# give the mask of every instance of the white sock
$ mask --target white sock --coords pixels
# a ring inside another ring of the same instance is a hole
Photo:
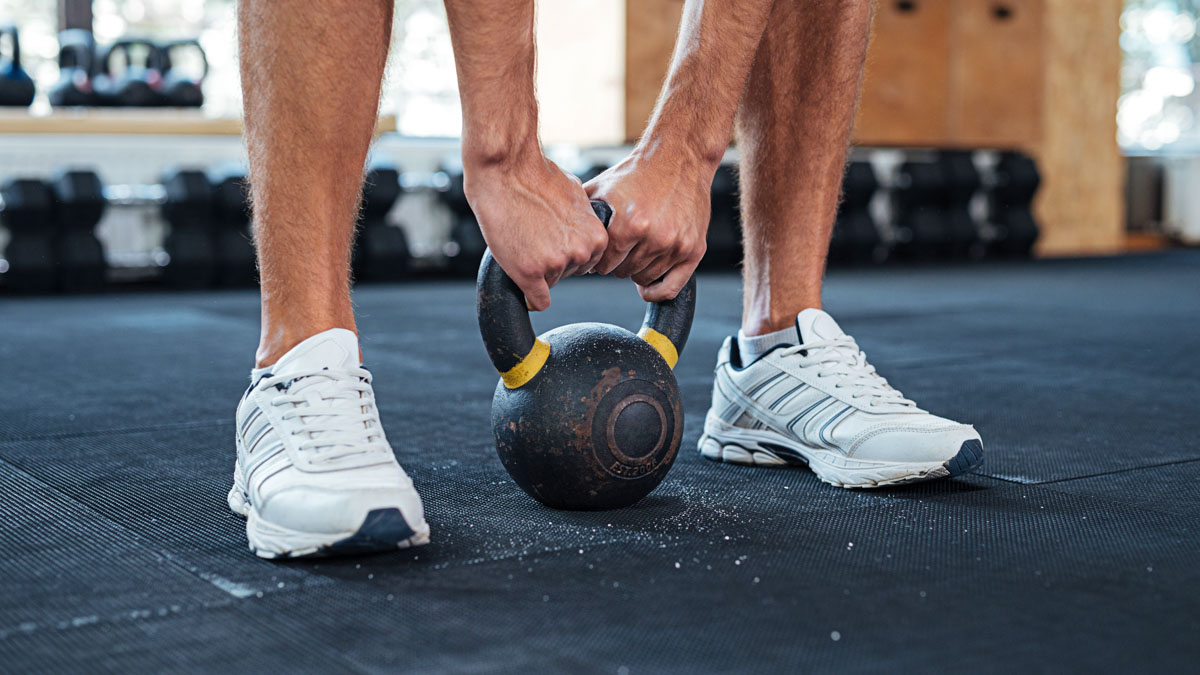
[[[794,325],[784,329],[761,335],[748,337],[740,329],[737,336],[739,353],[743,365],[751,363],[771,349],[780,345],[797,345],[801,343],[797,329]]]

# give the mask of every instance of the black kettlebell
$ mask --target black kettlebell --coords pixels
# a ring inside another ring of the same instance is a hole
[[[95,103],[95,95],[92,85],[92,75],[95,64],[95,42],[91,32],[80,29],[70,29],[59,32],[59,79],[49,92],[50,103],[54,106],[87,106]]]
[[[126,107],[151,107],[161,105],[163,101],[159,90],[161,86],[161,74],[156,66],[160,58],[157,45],[149,40],[129,38],[117,41],[106,50],[93,79],[93,88],[97,96],[97,102],[103,105]],[[123,62],[123,69],[114,69],[114,60],[118,56]]]
[[[19,41],[19,32],[16,26],[0,27],[0,38],[7,34],[10,38],[11,50],[11,57],[5,58],[0,53],[0,106],[6,106],[25,107],[31,104],[35,95],[35,87],[33,81],[21,66],[21,53]]]
[[[647,495],[663,480],[675,459],[683,433],[684,415],[677,382],[672,371],[690,331],[697,296],[693,277],[674,300],[649,305],[639,334],[604,323],[579,323],[563,326],[535,337],[522,292],[487,251],[483,257],[477,281],[479,326],[488,354],[501,376],[493,398],[492,421],[499,458],[515,483],[536,500],[555,509],[598,510],[629,506]],[[612,213],[607,203],[592,201],[597,216],[607,226]]]
[[[160,92],[167,106],[176,107],[202,107],[204,98],[201,86],[204,79],[207,75],[209,67],[203,47],[194,39],[167,42],[158,46],[159,59],[157,65],[162,77]],[[196,72],[188,72],[189,69],[181,68],[179,62],[192,61],[197,67]]]

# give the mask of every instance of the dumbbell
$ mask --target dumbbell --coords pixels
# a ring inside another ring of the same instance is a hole
[[[0,211],[0,221],[9,229],[10,239],[4,254],[9,268],[3,276],[10,291],[28,293],[53,292],[57,285],[57,265],[54,243],[57,225],[53,217],[53,193],[45,181],[33,179],[11,179],[0,186],[4,209]]]
[[[461,167],[443,165],[442,170],[447,176],[446,187],[439,192],[439,197],[451,212],[453,220],[450,235],[450,244],[447,248],[450,269],[456,276],[474,276],[477,272],[487,246],[477,221],[471,209],[465,194],[463,173]]]
[[[996,238],[992,245],[992,250],[996,255],[1012,257],[1029,257],[1039,234],[1039,228],[1032,212],[1032,203],[1040,184],[1040,174],[1032,157],[1019,152],[1003,152],[993,169],[992,184],[988,193],[988,218],[996,230]]]
[[[894,223],[902,235],[896,245],[895,252],[897,259],[925,261],[947,257],[950,245],[946,220],[942,204],[945,181],[941,166],[935,161],[910,161],[904,162],[898,167],[892,197]]]
[[[882,239],[870,210],[870,204],[879,185],[873,166],[868,161],[854,161],[848,165],[842,188],[843,195],[837,214],[830,244],[829,259],[832,263],[872,263],[881,250]]]
[[[978,224],[970,211],[970,203],[982,185],[980,174],[974,163],[972,151],[948,150],[939,152],[938,162],[942,170],[944,185],[942,198],[946,232],[946,254],[956,259],[981,257],[984,252]]]
[[[107,207],[100,178],[92,171],[68,170],[59,173],[49,182],[54,197],[57,226],[55,250],[59,272],[59,288],[68,293],[99,291],[104,287],[108,268],[102,245],[94,232]]]
[[[240,176],[233,174],[216,177],[215,184],[200,170],[172,170],[163,175],[162,184],[104,186],[96,172],[78,170],[61,173],[52,183],[62,245],[57,247],[64,270],[75,270],[60,283],[68,291],[93,290],[98,287],[99,243],[92,230],[107,206],[153,206],[159,208],[169,230],[163,241],[163,249],[167,256],[161,275],[171,285],[183,288],[251,285],[255,278],[254,254],[248,231],[248,215]]]
[[[16,26],[0,27],[0,38],[7,34],[10,38],[11,54],[6,57],[0,53],[0,106],[26,107],[31,104],[35,95],[35,87],[33,81],[23,68],[21,64],[21,53],[19,39],[19,32]]]
[[[10,230],[11,238],[7,251],[9,287],[15,291],[44,292],[59,290],[71,293],[97,291],[104,287],[108,268],[103,248],[94,231],[104,212],[105,204],[98,179],[91,172],[63,171],[48,182],[34,179],[15,179],[5,184],[4,191],[5,208],[0,217]]]
[[[162,214],[170,227],[162,245],[169,258],[163,271],[165,280],[172,286],[191,289],[205,288],[215,285],[218,274],[217,250],[213,235],[213,193],[211,184],[203,171],[192,169],[174,169],[165,173],[162,178],[163,195]]]
[[[706,236],[707,251],[702,262],[703,266],[710,269],[736,269],[742,258],[742,250],[737,171],[733,164],[720,164],[716,170],[710,191],[710,221]]]
[[[379,167],[371,170],[367,175],[364,185],[357,234],[357,243],[354,249],[352,266],[356,280],[371,281],[396,281],[404,279],[408,275],[410,255],[404,232],[398,227],[387,222],[386,217],[401,195],[400,174],[396,169]]]
[[[255,285],[256,277],[256,257],[249,229],[251,210],[247,184],[243,175],[238,172],[224,172],[211,175],[213,206],[213,230],[216,265],[215,277],[217,285],[227,287],[238,287]]]

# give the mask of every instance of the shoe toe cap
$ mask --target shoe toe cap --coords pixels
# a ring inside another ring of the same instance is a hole
[[[877,430],[868,434],[855,448],[853,456],[859,459],[895,462],[928,463],[949,461],[959,456],[965,444],[970,444],[973,452],[982,456],[982,444],[979,435],[971,425],[949,423],[944,425],[912,427],[899,427]]]
[[[297,486],[278,490],[257,507],[261,517],[276,525],[301,532],[338,534],[357,532],[372,511],[398,509],[413,531],[424,527],[423,503],[414,489],[399,487],[372,487],[349,489],[331,489],[308,486]]]

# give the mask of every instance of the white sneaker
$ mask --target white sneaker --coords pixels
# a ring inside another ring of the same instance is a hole
[[[698,448],[705,459],[766,466],[808,465],[822,481],[841,487],[873,487],[933,479],[970,472],[982,463],[982,442],[973,427],[938,417],[920,409],[877,374],[855,342],[823,311],[808,308],[798,315],[796,324],[801,344],[777,346],[749,364],[741,363],[735,338],[727,338],[718,355],[712,404]]]
[[[290,350],[276,364],[255,373],[255,380],[237,407],[237,460],[228,503],[233,512],[245,516],[250,549],[263,558],[348,554],[403,548],[429,542],[429,532],[420,498],[387,441],[378,416],[369,372],[360,366],[358,340],[352,331],[334,328],[311,337]]]

